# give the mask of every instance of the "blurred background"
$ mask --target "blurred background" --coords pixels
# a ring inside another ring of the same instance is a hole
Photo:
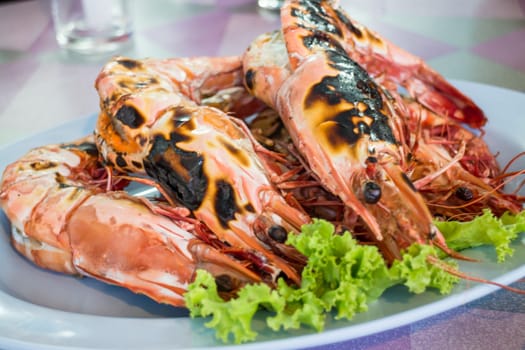
[[[431,1],[409,0],[343,0],[342,4],[349,14],[405,49],[422,57],[433,67],[449,78],[475,81],[525,92],[525,0],[449,0]],[[35,113],[35,105],[46,118],[32,118],[27,130],[31,132],[42,130],[62,121],[87,115],[97,110],[98,102],[93,86],[94,79],[108,57],[79,57],[60,50],[55,39],[49,0],[34,1],[9,1],[0,3],[0,79],[3,83],[0,98],[0,146],[24,135],[15,120]],[[138,58],[149,57],[239,55],[258,34],[279,28],[279,13],[258,8],[256,0],[130,0],[133,27],[132,44],[118,53]]]

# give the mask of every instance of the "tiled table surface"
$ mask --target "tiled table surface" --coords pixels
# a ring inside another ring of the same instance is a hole
[[[435,68],[449,78],[475,81],[525,92],[525,0],[443,0],[437,1],[401,0],[351,0],[342,2],[349,13],[400,46],[424,58]],[[106,59],[80,59],[61,52],[55,42],[48,1],[23,1],[0,4],[0,147],[55,126],[95,113],[98,107],[98,99],[93,86],[95,77]],[[134,45],[122,54],[134,57],[156,57],[240,54],[257,34],[279,28],[278,15],[258,10],[252,0],[138,1],[133,3],[135,27]],[[525,298],[505,291],[500,291],[479,300],[416,323],[378,334],[324,347],[330,349],[525,349]],[[525,282],[517,282],[515,286],[525,289]]]

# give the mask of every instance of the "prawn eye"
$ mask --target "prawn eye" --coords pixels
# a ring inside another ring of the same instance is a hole
[[[369,182],[365,183],[364,190],[364,199],[366,203],[370,204],[374,204],[378,202],[380,200],[381,196],[381,189],[378,184],[374,183],[376,182]]]
[[[436,238],[437,234],[437,232],[435,228],[431,228],[429,233],[428,235],[428,239],[430,240],[434,240]]]
[[[254,84],[255,72],[251,69],[249,69],[245,74],[245,82],[246,86],[249,90],[253,90],[254,86]]]
[[[472,191],[469,188],[465,187],[458,187],[455,192],[455,196],[460,199],[465,201],[469,201],[473,199],[473,195]]]
[[[217,287],[218,291],[225,292],[229,292],[233,290],[234,288],[234,284],[232,279],[229,275],[223,274],[216,277],[215,280]]]
[[[269,236],[276,241],[280,243],[284,243],[286,241],[287,237],[287,233],[285,229],[282,226],[278,225],[273,225],[269,230]]]

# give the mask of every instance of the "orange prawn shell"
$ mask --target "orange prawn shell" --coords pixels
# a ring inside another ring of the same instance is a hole
[[[195,221],[176,219],[158,214],[154,204],[146,200],[132,197],[127,192],[107,190],[103,171],[92,135],[73,143],[44,146],[34,149],[7,167],[0,183],[0,205],[12,224],[12,243],[16,250],[40,267],[64,273],[85,275],[144,294],[158,301],[178,306],[184,306],[183,294],[194,277],[196,269],[204,267],[215,276],[226,275],[233,278],[236,284],[261,281],[260,276],[239,261],[223,253],[218,244],[210,245],[215,237],[204,237],[195,228]]]
[[[290,276],[296,275],[283,260],[269,251],[253,234],[253,224],[264,211],[288,206],[270,182],[266,171],[253,149],[253,141],[248,138],[238,122],[216,109],[202,106],[185,110],[191,117],[175,126],[171,117],[161,118],[152,130],[152,134],[174,137],[180,140],[173,147],[194,154],[201,159],[199,163],[202,168],[202,176],[205,180],[205,188],[197,206],[193,210],[194,215],[203,222],[222,239],[237,247],[247,248],[265,255],[268,260],[274,262]],[[289,230],[296,230],[303,224],[308,222],[309,218],[293,208],[288,208],[285,212],[281,210],[280,215],[271,215],[275,224],[284,226]],[[181,167],[180,160],[169,150],[161,156],[177,173],[189,181],[191,177],[187,169]],[[229,198],[227,211],[223,211],[217,201]]]
[[[105,66],[96,82],[102,109],[96,131],[97,143],[103,157],[109,166],[125,172],[145,173],[155,180],[171,201],[180,203],[188,208],[214,232],[218,238],[232,245],[233,249],[245,250],[262,258],[272,265],[270,275],[274,280],[281,270],[299,284],[299,274],[257,237],[254,224],[262,215],[288,231],[298,231],[301,225],[308,222],[309,218],[300,211],[289,206],[269,180],[269,174],[256,153],[256,144],[245,127],[221,110],[199,104],[205,95],[242,83],[241,58],[202,58],[163,60],[132,60],[117,57]]]

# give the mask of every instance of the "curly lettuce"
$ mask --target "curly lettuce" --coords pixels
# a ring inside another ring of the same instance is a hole
[[[508,257],[512,256],[513,252],[510,243],[517,238],[519,233],[525,231],[525,210],[515,215],[508,213],[503,214],[500,218],[496,217],[490,210],[485,209],[483,214],[468,222],[448,221],[436,221],[435,223],[438,228],[443,234],[448,246],[452,249],[458,251],[469,248],[484,245],[494,246],[497,256],[498,262],[502,262]]]
[[[404,253],[401,260],[395,260],[389,271],[391,279],[396,280],[408,287],[410,292],[418,294],[423,292],[428,288],[434,288],[439,290],[443,294],[448,294],[459,280],[459,278],[448,273],[440,267],[433,264],[428,260],[428,256],[437,256],[437,251],[434,246],[414,244],[407,249]],[[446,263],[453,269],[457,269],[457,264],[451,260]]]
[[[221,339],[225,343],[230,341],[231,334],[235,343],[239,343],[249,341],[255,339],[257,334],[252,328],[252,320],[256,312],[263,306],[278,312],[283,309],[285,300],[280,296],[276,290],[272,290],[265,284],[257,284],[247,285],[240,290],[237,297],[228,301],[224,301],[219,295],[217,291],[217,287],[213,276],[205,270],[198,270],[194,281],[189,287],[188,291],[185,295],[185,301],[191,317],[203,317],[212,316],[211,320],[205,324],[207,327],[215,329],[217,338]]]
[[[412,246],[404,254],[403,259],[388,267],[377,248],[374,246],[358,244],[348,231],[341,235],[335,234],[333,225],[323,220],[314,220],[312,224],[303,226],[301,234],[289,236],[287,243],[293,246],[309,259],[302,273],[302,281],[300,286],[289,286],[281,278],[274,290],[263,284],[247,285],[240,290],[237,297],[225,302],[217,293],[217,287],[211,274],[200,270],[185,296],[186,304],[192,317],[212,317],[205,325],[215,329],[217,337],[223,341],[238,343],[254,340],[258,334],[251,325],[254,314],[261,308],[269,311],[266,321],[267,326],[274,330],[285,329],[296,329],[305,325],[320,332],[324,327],[327,315],[334,310],[336,319],[351,319],[357,313],[366,311],[370,302],[379,298],[386,289],[397,284],[405,284],[411,292],[421,293],[428,287],[437,288],[443,293],[449,292],[458,279],[428,262],[428,255],[437,256],[436,250],[429,246]]]

